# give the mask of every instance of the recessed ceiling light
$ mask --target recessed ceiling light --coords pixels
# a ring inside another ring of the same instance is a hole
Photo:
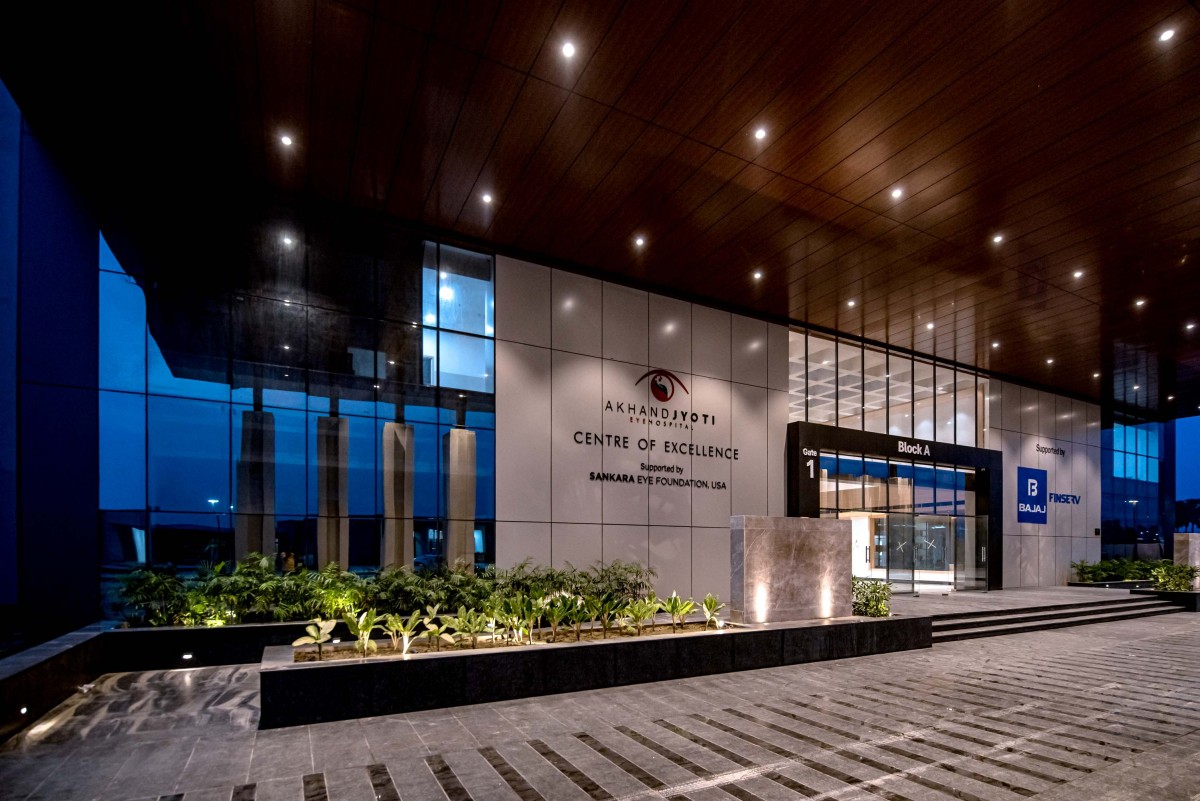
[[[847,302],[849,307],[853,307],[857,304],[855,300],[851,300]]]
[[[1189,323],[1185,325],[1186,330],[1192,330],[1196,327],[1196,323]]]
[[[1175,398],[1175,396],[1173,395],[1168,395],[1167,398],[1168,401],[1173,401]]]
[[[762,270],[758,270],[753,273],[753,278],[756,280],[761,280],[763,276]]]
[[[442,301],[447,302],[453,301],[455,294],[453,287],[444,284],[439,290],[439,297]]]
[[[1082,277],[1084,273],[1083,272],[1082,270],[1078,270],[1073,273],[1073,277],[1077,279]]]
[[[285,344],[285,345],[282,346],[282,349],[286,350],[290,350],[290,346]]]
[[[759,128],[755,131],[754,135],[757,140],[761,140],[765,138],[766,134],[766,130],[763,128]]]
[[[903,195],[903,189],[898,187],[891,190],[891,197],[896,200],[900,199]]]
[[[282,135],[280,139],[281,143],[285,146],[289,146],[290,147],[293,143],[293,139],[288,135]]]
[[[431,325],[436,322],[436,316],[432,313],[427,313],[424,318],[424,322]]]
[[[294,244],[294,240],[289,236],[285,236],[281,239],[284,245],[289,247]]]
[[[991,346],[994,350],[995,349],[999,348],[1000,344],[998,341],[994,341],[996,342],[992,342]]]
[[[641,247],[645,245],[645,240],[643,236],[638,236],[635,240],[635,246]]]
[[[932,330],[934,327],[934,323],[931,322],[926,325],[927,330]]]
[[[1094,373],[1093,374],[1093,378],[1100,378],[1101,374],[1102,373],[1096,372]]]
[[[1133,385],[1133,388],[1132,386],[1133,391],[1137,391],[1141,388],[1140,387],[1139,385]]]
[[[1048,365],[1052,365],[1054,363],[1054,359],[1052,358],[1047,358],[1046,360],[1046,364]]]
[[[1146,301],[1143,299],[1139,299],[1135,301],[1135,306],[1137,307],[1141,307],[1145,305]]]
[[[576,50],[574,45],[570,42],[565,42],[562,47],[562,54],[567,58],[572,58],[575,54]]]
[[[992,237],[993,244],[999,244],[1003,242],[1004,237],[1001,234],[997,234]]]
[[[493,199],[492,195],[488,193],[484,193],[481,198],[484,203],[488,204],[492,203]]]
[[[1174,29],[1167,29],[1162,32],[1159,36],[1159,41],[1164,42],[1168,41],[1173,37],[1175,33]]]
[[[393,366],[397,363],[396,362],[395,360],[388,360],[388,364]]]

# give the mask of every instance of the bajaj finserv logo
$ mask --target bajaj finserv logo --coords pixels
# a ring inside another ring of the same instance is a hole
[[[1018,466],[1017,477],[1018,485],[1017,489],[1018,511],[1017,519],[1019,523],[1047,524],[1047,470],[1042,470]]]

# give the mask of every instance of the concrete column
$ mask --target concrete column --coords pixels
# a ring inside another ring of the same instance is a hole
[[[400,565],[413,567],[414,443],[414,428],[410,425],[395,422],[385,424],[383,429],[382,456],[382,468],[384,511],[384,532],[381,547],[381,567]]]
[[[460,562],[473,567],[475,551],[474,542],[476,483],[476,437],[473,431],[458,428],[449,430],[443,439],[443,467],[445,478],[446,518],[446,564],[452,568]]]
[[[349,565],[348,450],[349,444],[349,420],[338,417],[319,417],[317,421],[318,514],[317,521],[317,568],[322,567],[331,561],[336,561],[345,570]]]
[[[243,411],[240,453],[237,465],[234,554],[239,561],[251,552],[269,553],[274,551],[275,507],[275,437],[274,414],[262,411]]]
[[[1173,548],[1175,564],[1189,565],[1200,568],[1200,533],[1178,533],[1174,534]],[[1200,577],[1193,583],[1193,589],[1200,589]]]

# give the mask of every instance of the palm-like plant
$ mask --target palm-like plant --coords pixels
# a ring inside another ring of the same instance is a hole
[[[576,641],[581,641],[582,624],[594,620],[589,603],[583,598],[579,596],[573,596],[564,602],[568,609],[567,620],[573,627]]]
[[[318,661],[322,660],[322,644],[330,640],[332,631],[336,625],[337,620],[323,620],[319,617],[313,619],[312,623],[305,628],[307,634],[298,638],[292,643],[293,647],[304,645],[313,644],[317,646]]]
[[[628,604],[624,609],[624,613],[631,621],[636,629],[637,635],[640,635],[647,620],[651,620],[661,607],[661,603],[651,596],[646,598],[638,599]]]
[[[476,648],[479,635],[486,631],[489,623],[489,617],[482,613],[464,606],[460,606],[457,615],[452,617],[443,616],[443,624],[454,629],[458,635],[470,638],[472,650]]]
[[[393,651],[398,651],[403,655],[407,655],[413,638],[420,623],[420,613],[415,611],[407,618],[397,614],[385,614],[383,629],[391,638]]]
[[[588,599],[589,607],[593,620],[599,619],[602,629],[602,639],[607,637],[608,630],[625,605],[617,594],[606,593],[605,594]]]
[[[377,650],[377,645],[371,638],[371,634],[381,626],[377,625],[383,617],[376,614],[376,609],[369,609],[356,616],[351,612],[345,614],[343,619],[355,640],[355,649],[365,656]]]
[[[551,628],[550,639],[553,643],[557,641],[557,629],[570,616],[573,606],[577,604],[578,598],[565,592],[559,592],[548,598],[545,607],[544,615]]]
[[[674,591],[669,597],[661,602],[662,609],[670,615],[673,634],[676,630],[676,625],[683,627],[685,617],[694,610],[695,606],[694,600],[690,598],[686,600],[680,598]]]
[[[702,605],[702,609],[705,619],[705,629],[707,630],[709,624],[715,622],[716,628],[721,628],[722,622],[717,618],[718,614],[725,606],[717,597],[710,593],[705,596]]]

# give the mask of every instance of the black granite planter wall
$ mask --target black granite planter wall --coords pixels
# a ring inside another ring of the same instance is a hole
[[[1131,594],[1138,595],[1156,596],[1160,600],[1167,601],[1175,605],[1180,606],[1190,612],[1200,612],[1200,592],[1182,592],[1160,591],[1152,589],[1137,589],[1129,591]]]
[[[805,624],[778,624],[732,630],[546,646],[518,647],[421,655],[410,659],[381,658],[317,663],[294,663],[291,648],[266,648],[260,673],[262,713],[259,726],[265,729],[593,689],[930,647],[932,643],[932,619],[918,618],[857,619]]]

